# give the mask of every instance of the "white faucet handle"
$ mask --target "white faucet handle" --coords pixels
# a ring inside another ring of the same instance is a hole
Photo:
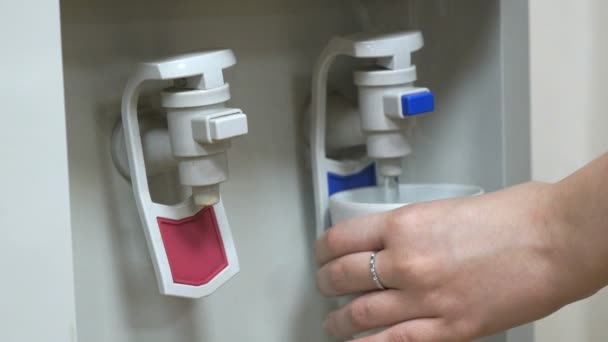
[[[403,31],[394,33],[382,34],[375,34],[361,33],[343,37],[334,38],[333,45],[343,49],[342,53],[358,58],[377,58],[377,64],[388,69],[395,70],[409,68],[411,65],[411,54],[416,51],[420,50],[424,45],[424,41],[421,32],[417,31]]]
[[[223,70],[236,64],[236,58],[233,52],[228,49],[221,49],[217,50],[210,50],[180,55],[165,59],[141,63],[136,71],[143,79],[158,80],[167,80],[200,76],[200,80],[197,80],[197,84],[196,88],[203,89],[208,89],[218,87],[224,85]]]

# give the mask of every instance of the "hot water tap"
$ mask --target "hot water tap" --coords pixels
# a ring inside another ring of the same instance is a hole
[[[159,288],[162,294],[194,298],[210,295],[239,271],[238,260],[227,217],[220,194],[220,184],[228,179],[228,164],[226,155],[231,139],[248,133],[247,117],[240,109],[227,107],[226,103],[230,98],[229,84],[224,81],[223,70],[234,65],[236,60],[232,50],[210,50],[139,64],[135,72],[128,81],[122,100],[122,129],[124,133],[124,148],[128,157],[128,167],[120,162],[121,158],[114,156],[118,169],[128,169],[136,202],[155,270]],[[167,205],[153,202],[148,182],[154,163],[172,162],[178,171],[179,183],[187,189],[187,195],[179,204]],[[154,131],[154,136],[140,129],[140,121],[145,120],[145,115],[138,115],[138,101],[142,87],[148,81],[171,81],[172,85],[161,91],[161,103],[166,112],[167,129]],[[113,154],[118,154],[120,144],[116,140],[113,144]]]

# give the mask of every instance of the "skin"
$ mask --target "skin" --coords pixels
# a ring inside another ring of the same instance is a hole
[[[330,229],[317,241],[316,258],[319,265],[317,284],[322,294],[328,297],[362,294],[350,303],[329,314],[324,323],[327,332],[338,339],[362,342],[464,342],[503,331],[544,317],[573,302],[590,296],[608,284],[608,209],[608,153],[569,177],[555,184],[528,183],[474,198],[453,199],[412,205],[394,211],[358,218],[338,224]],[[378,276],[388,290],[378,291],[370,276],[369,259],[372,251],[378,251],[376,261]],[[355,340],[352,336],[379,328],[381,332]]]

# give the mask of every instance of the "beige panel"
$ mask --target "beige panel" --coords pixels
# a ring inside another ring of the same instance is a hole
[[[0,174],[0,268],[2,272],[0,293],[0,341],[10,342],[51,341],[75,341],[74,286],[68,188],[68,178],[59,14],[58,0],[21,0],[17,1],[0,1],[0,71],[3,79],[0,83],[3,129],[0,135],[0,155],[2,159]]]
[[[531,73],[532,95],[532,157],[533,177],[538,180],[555,181],[567,175],[607,150],[608,138],[606,131],[608,116],[603,105],[606,89],[605,82],[608,47],[606,18],[608,14],[608,4],[602,0],[531,0]],[[591,342],[608,340],[608,326],[604,320],[608,311],[608,294],[604,292],[588,300],[572,305],[536,325],[536,342]]]

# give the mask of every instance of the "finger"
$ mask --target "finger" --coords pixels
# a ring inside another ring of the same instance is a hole
[[[438,318],[426,318],[422,319],[416,319],[404,322],[394,326],[377,334],[357,339],[350,342],[384,342],[388,341],[401,342],[431,342],[466,341],[466,338],[461,338],[455,335],[445,327],[442,320]]]
[[[375,290],[378,290],[377,284],[373,280],[371,270],[370,259],[372,252],[363,252],[347,255],[333,260],[322,266],[317,273],[317,285],[321,293],[328,297],[340,296]],[[376,273],[382,285],[387,288],[397,288],[390,276],[392,268],[390,255],[385,251],[379,251],[375,256]]]
[[[402,291],[392,290],[374,292],[357,298],[342,308],[329,314],[324,325],[325,329],[332,335],[337,338],[347,338],[363,332],[379,328],[390,326],[420,317],[424,317],[429,314],[425,309],[420,301],[414,296],[409,296]]]
[[[325,232],[321,238],[316,242],[316,259],[319,265],[322,265],[333,259],[349,254],[360,252],[380,250],[383,246],[383,230],[385,218],[383,214],[374,214],[345,221],[337,224]]]

